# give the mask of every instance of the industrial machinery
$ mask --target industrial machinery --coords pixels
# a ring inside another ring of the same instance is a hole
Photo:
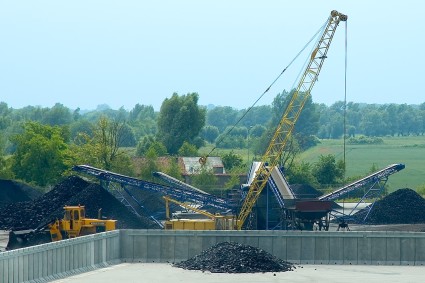
[[[99,212],[98,219],[86,218],[85,215],[85,206],[64,206],[64,215],[63,219],[59,219],[52,223],[48,224],[49,229],[52,241],[56,241],[61,240],[65,238],[74,238],[80,236],[92,234],[102,232],[108,231],[115,230],[117,220],[106,220],[102,219],[100,211]]]
[[[235,218],[233,215],[227,216],[228,215],[213,214],[207,211],[198,208],[192,204],[188,203],[180,202],[171,198],[167,196],[163,196],[166,202],[166,219],[165,223],[164,228],[168,230],[233,230],[235,226]],[[180,213],[176,213],[170,214],[170,210],[169,205],[170,202],[174,203],[186,209],[186,212]],[[201,218],[198,216],[205,216]]]
[[[307,100],[310,96],[312,88],[317,80],[328,51],[336,29],[341,21],[347,21],[347,16],[338,12],[333,10],[328,19],[327,23],[317,44],[310,56],[306,69],[305,69],[288,105],[278,125],[266,151],[261,160],[261,166],[259,166],[254,178],[251,183],[240,211],[237,220],[237,229],[242,229],[255,204],[273,172],[267,168],[274,168],[279,164],[280,158],[290,138],[296,122]],[[295,216],[305,210],[313,210],[328,211],[329,202],[317,202],[312,206],[304,201],[294,199],[293,213],[287,214]]]
[[[14,231],[9,231],[9,240],[6,249],[10,250],[23,247],[66,239],[107,231],[115,230],[117,220],[102,219],[100,209],[99,211],[97,219],[90,218],[86,218],[85,213],[85,206],[64,206],[64,217],[45,224],[43,224],[34,230]]]

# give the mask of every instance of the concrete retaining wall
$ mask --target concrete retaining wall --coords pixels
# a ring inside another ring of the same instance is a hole
[[[195,231],[121,230],[120,242],[121,246],[121,260],[131,262],[177,262],[194,256],[217,243],[224,241],[233,241],[261,248],[280,258],[294,263],[305,264],[333,264],[396,265],[425,265],[425,233],[375,232],[310,232],[288,231]]]
[[[119,231],[112,231],[110,232],[102,233],[51,243],[0,253],[0,283],[37,282],[42,282],[65,277],[112,264],[120,263]]]
[[[338,264],[371,265],[425,265],[425,233],[399,232],[310,232],[288,231],[181,231],[159,230],[119,230],[76,238],[7,252],[0,253],[0,283],[13,282],[43,282],[64,277],[121,262],[176,262],[188,259],[219,242],[228,241],[233,241],[261,248],[284,260],[299,264]]]

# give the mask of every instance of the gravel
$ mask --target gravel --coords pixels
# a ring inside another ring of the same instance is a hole
[[[277,258],[266,251],[254,247],[233,242],[221,242],[204,251],[200,254],[190,259],[174,264],[175,267],[191,270],[195,270],[208,271],[214,273],[247,273],[270,272],[280,272],[291,271],[295,269],[295,265]]]

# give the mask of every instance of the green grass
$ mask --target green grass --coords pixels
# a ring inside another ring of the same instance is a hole
[[[394,163],[402,163],[406,165],[405,169],[389,177],[387,184],[390,192],[399,188],[407,188],[416,189],[421,185],[425,184],[425,136],[413,137],[408,137],[388,137],[384,138],[384,144],[376,145],[346,145],[345,156],[347,172],[347,177],[367,175],[373,166],[380,169]],[[344,153],[343,140],[321,140],[321,144],[301,154],[300,159],[309,162],[316,162],[320,155],[334,154],[337,159],[344,159]]]
[[[400,188],[407,188],[416,189],[420,186],[425,184],[425,136],[410,136],[408,137],[383,137],[384,143],[379,145],[346,145],[345,157],[347,168],[346,177],[363,177],[370,173],[372,167],[381,169],[391,164],[397,163],[401,163],[405,164],[406,168],[399,172],[389,176],[387,183],[389,193]],[[343,139],[339,140],[321,140],[320,144],[304,152],[300,155],[299,160],[303,160],[312,163],[316,162],[320,155],[324,155],[331,154],[335,155],[337,160],[344,158],[344,152]],[[247,163],[248,152],[247,149],[233,149],[234,152],[242,157],[245,163]],[[232,151],[229,149],[215,149],[210,156],[217,156]],[[213,145],[208,145],[199,150],[199,153],[203,155],[207,154],[213,149]],[[250,160],[254,154],[250,151]],[[256,159],[261,159],[261,156]]]

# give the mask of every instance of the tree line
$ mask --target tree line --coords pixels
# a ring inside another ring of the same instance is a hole
[[[88,164],[109,170],[148,178],[150,169],[142,168],[136,173],[132,167],[131,157],[137,156],[146,158],[145,166],[158,167],[156,161],[159,156],[198,156],[198,150],[207,144],[224,149],[249,149],[255,156],[261,156],[291,97],[291,93],[284,91],[276,96],[272,105],[251,107],[251,109],[236,109],[228,106],[206,107],[198,104],[199,96],[196,92],[180,95],[176,93],[164,100],[158,112],[150,105],[136,104],[130,111],[123,108],[115,110],[106,105],[99,105],[95,110],[84,111],[79,108],[71,109],[59,103],[51,107],[28,106],[20,109],[13,109],[4,102],[0,102],[0,178],[16,178],[42,186],[53,184],[69,172],[74,164]],[[340,139],[345,133],[351,142],[380,142],[376,137],[388,136],[423,135],[425,131],[425,103],[418,105],[394,104],[369,104],[336,102],[330,106],[315,103],[309,98],[296,125],[292,138],[282,157],[282,162],[288,169],[293,163],[292,176],[293,180],[313,178],[305,174],[306,169],[311,173],[318,172],[322,169],[309,164],[294,164],[295,156],[301,151],[315,145],[319,139]],[[231,152],[222,155],[228,170],[239,170],[243,166],[242,157]],[[335,168],[333,178],[339,178],[343,166],[329,156],[324,156],[320,162],[322,167],[330,163]],[[178,177],[178,168],[173,161],[163,169]],[[322,172],[316,176],[325,176]],[[296,173],[295,167],[301,172]]]

